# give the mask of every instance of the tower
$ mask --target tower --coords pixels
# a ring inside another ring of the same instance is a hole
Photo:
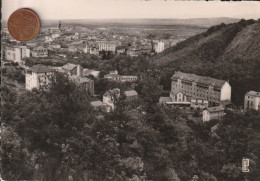
[[[60,31],[61,29],[61,21],[59,21],[58,28]]]

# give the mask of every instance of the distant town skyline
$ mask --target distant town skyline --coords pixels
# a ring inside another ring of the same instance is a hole
[[[115,19],[143,19],[147,18],[156,19],[175,19],[206,18],[227,17],[232,18],[256,19],[260,18],[260,2],[245,1],[241,2],[225,2],[215,1],[211,2],[201,1],[196,1],[154,0],[95,0],[43,0],[45,1],[37,0],[2,0],[2,19],[6,21],[12,12],[20,8],[31,8],[39,15],[41,19],[54,19],[52,20],[61,19]]]

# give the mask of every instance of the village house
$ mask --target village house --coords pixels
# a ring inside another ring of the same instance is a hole
[[[245,94],[244,105],[244,110],[247,111],[251,109],[258,110],[260,110],[260,92],[252,91],[250,91]]]
[[[219,119],[224,116],[225,112],[224,114],[224,108],[220,105],[221,106],[212,107],[206,108],[208,109],[203,110],[203,122],[207,122],[213,119]]]
[[[48,57],[48,50],[45,48],[41,46],[34,48],[31,53],[32,53],[32,57]]]
[[[193,74],[185,73],[177,71],[172,77],[172,80],[170,96],[172,100],[172,104],[186,104],[191,103],[191,100],[197,100],[197,104],[200,99],[203,103],[205,99],[207,101],[209,106],[213,106],[220,105],[222,101],[231,100],[231,88],[230,84],[226,81],[212,78],[208,77],[200,76]]]
[[[31,91],[34,88],[38,89],[42,86],[44,86],[48,85],[50,81],[50,77],[53,73],[54,70],[46,66],[40,65],[35,65],[26,71],[25,80],[26,84],[25,82],[26,89]]]
[[[80,65],[69,63],[65,64],[65,65],[61,67],[61,72],[63,72],[69,75],[70,76],[76,75],[77,76],[81,76],[82,78],[83,74],[83,69]]]
[[[94,95],[94,81],[88,78],[75,75],[73,75],[69,77],[70,79],[70,80],[74,81],[77,85],[82,86],[91,94],[89,95]]]
[[[6,60],[9,60],[15,62],[21,63],[23,61],[21,60],[27,57],[30,57],[30,49],[29,49],[25,46],[18,46],[16,47],[12,47],[14,48],[8,47],[7,46],[5,52],[5,56]]]
[[[137,76],[118,75],[118,72],[116,71],[111,71],[110,74],[105,75],[104,78],[109,79],[107,80],[112,80],[122,82],[135,82],[139,79],[138,78]]]
[[[211,135],[215,137],[217,136],[216,132],[219,127],[219,124],[217,124],[211,127]]]
[[[91,75],[95,78],[99,78],[100,71],[93,70],[89,69],[84,69],[83,74],[83,76],[90,76]]]
[[[90,79],[83,76],[83,70],[84,70],[80,65],[69,63],[68,63],[61,67],[56,67],[55,70],[61,72],[62,72],[68,75],[70,80],[74,81],[77,85],[83,86],[85,87],[88,92],[89,90],[90,95],[93,95],[94,93],[94,81]]]
[[[111,106],[112,110],[114,110],[115,106],[116,105],[114,105],[117,98],[119,98],[120,94],[120,89],[116,88],[111,90],[110,90],[106,92],[103,96],[103,103],[107,104],[107,105]]]
[[[125,91],[124,93],[126,97],[126,100],[129,100],[138,99],[138,93],[134,90],[130,90],[132,91]]]

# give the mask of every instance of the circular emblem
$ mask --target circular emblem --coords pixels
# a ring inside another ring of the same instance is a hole
[[[35,12],[31,11],[33,10],[22,8],[24,9],[19,9],[12,13],[8,20],[8,30],[12,37],[20,41],[27,41],[31,40],[36,37],[40,29],[40,22],[38,17]]]

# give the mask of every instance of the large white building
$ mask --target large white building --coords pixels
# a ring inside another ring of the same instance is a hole
[[[8,47],[6,47],[5,56],[6,59],[12,61],[20,63],[21,62],[23,58],[30,57],[30,49],[29,49],[25,46],[19,46],[17,47],[12,47],[14,48]]]
[[[250,91],[245,94],[244,105],[244,110],[246,111],[252,109],[256,110],[260,110],[260,92],[252,91]]]
[[[115,42],[103,41],[99,41],[97,42],[98,44],[99,51],[110,51],[114,53],[116,52],[117,43]]]
[[[50,68],[42,65],[35,65],[28,70],[27,70],[25,78],[26,78],[26,89],[31,91],[34,88],[38,89],[42,86],[47,86],[49,84],[51,76],[53,73],[53,69]]]
[[[185,73],[177,71],[172,77],[171,80],[172,78],[170,97],[172,101],[171,103],[174,104],[191,104],[192,100],[196,100],[194,103],[198,102],[198,100],[201,100],[201,102],[205,102],[206,99],[208,105],[210,106],[214,106],[219,105],[224,101],[231,101],[231,88],[230,84],[226,81],[212,78],[203,76],[199,76],[194,74]],[[170,102],[166,103],[170,104]]]

